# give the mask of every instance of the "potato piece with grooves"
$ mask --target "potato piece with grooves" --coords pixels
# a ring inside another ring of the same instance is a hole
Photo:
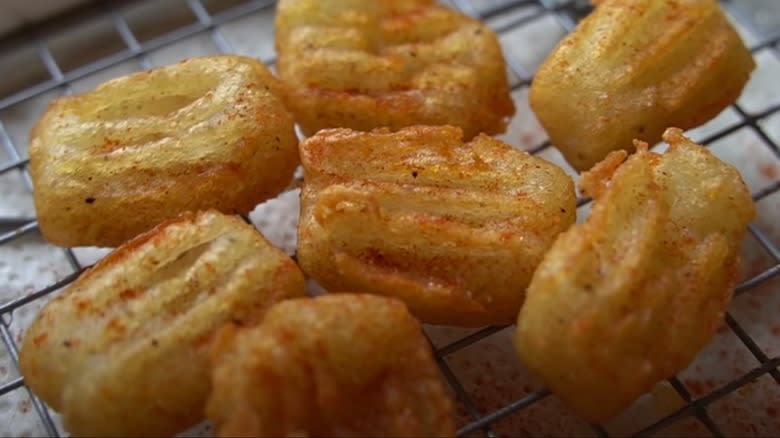
[[[711,119],[737,99],[755,66],[754,60],[716,0],[603,0],[550,54],[535,76],[529,96],[531,106],[553,143],[573,167],[581,171],[591,168],[611,151],[621,149],[632,151],[632,140],[638,139],[653,145],[659,141],[666,127],[693,128]]]
[[[582,185],[595,199],[589,218],[560,235],[535,272],[517,322],[516,346],[524,363],[585,420],[602,421],[612,417],[660,381],[685,368],[710,339],[720,324],[736,285],[739,268],[741,243],[756,208],[738,171],[683,136],[681,130],[670,128],[663,134],[670,147],[663,155],[648,152],[646,144],[638,143],[638,152],[622,162],[627,153],[617,150],[581,178]]]
[[[201,213],[185,213],[126,243],[84,273],[62,293],[46,305],[26,333],[20,355],[20,366],[26,384],[51,407],[62,414],[66,430],[75,435],[98,436],[173,435],[200,420],[210,387],[208,349],[215,331],[224,323],[253,323],[260,320],[268,307],[277,300],[304,295],[304,276],[292,260],[265,240],[254,228],[236,217],[209,210]]]
[[[215,422],[219,436],[332,436],[336,437],[397,436],[416,437],[455,436],[453,405],[445,388],[428,342],[423,335],[420,325],[410,314],[402,302],[394,298],[355,294],[329,294],[312,299],[308,298],[289,300],[273,306],[258,326],[236,330],[229,326],[218,335],[213,352],[213,390],[207,406],[207,416]]]
[[[301,268],[329,291],[354,290],[400,297],[418,318],[427,323],[469,326],[512,323],[515,319],[534,270],[557,236],[575,222],[575,195],[572,179],[553,164],[484,135],[464,144],[460,128],[415,126],[392,133],[385,129],[366,133],[343,129],[324,130],[299,145],[304,169],[297,254]]]
[[[480,133],[495,134],[502,133],[515,109],[510,93],[502,49],[494,32],[479,21],[430,0],[377,0],[373,1],[315,0],[283,0],[278,2],[275,25],[276,32],[277,68],[284,85],[285,101],[307,136],[325,128],[348,128],[365,131],[384,126],[394,130],[413,125],[454,125],[462,128],[468,140]]]
[[[30,149],[30,168],[34,190],[34,201],[41,232],[48,241],[61,246],[115,246],[182,212],[213,208],[226,213],[248,213],[260,202],[276,195],[288,185],[299,162],[293,120],[279,98],[279,84],[263,64],[253,58],[225,55],[200,57],[111,80],[86,93],[62,97],[52,102],[32,131]]]

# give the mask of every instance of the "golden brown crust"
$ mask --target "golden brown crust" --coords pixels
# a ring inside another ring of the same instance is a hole
[[[135,238],[113,252],[82,275],[66,290],[46,305],[26,333],[20,355],[20,366],[26,384],[50,406],[62,413],[65,426],[72,434],[97,436],[162,435],[177,433],[199,420],[209,389],[208,347],[215,330],[225,322],[257,322],[273,302],[289,297],[304,296],[304,276],[292,260],[265,240],[255,229],[238,218],[211,211],[200,213],[184,213]]]
[[[324,130],[300,144],[305,180],[301,194],[301,213],[298,231],[298,259],[302,268],[328,290],[357,290],[402,298],[417,317],[428,323],[473,326],[510,323],[515,319],[531,274],[557,235],[575,221],[575,195],[571,179],[559,167],[484,135],[464,144],[460,128],[415,126],[392,133],[384,129],[366,133],[342,129]]]
[[[321,129],[342,127],[366,131],[380,127],[395,129],[418,124],[460,126],[468,139],[482,132],[492,134],[504,132],[508,119],[514,112],[502,52],[496,36],[488,27],[469,17],[442,6],[431,0],[382,0],[369,2],[326,0],[282,0],[277,4],[276,27],[277,69],[284,84],[286,102],[307,136]]]
[[[651,153],[644,146],[616,169],[610,164],[584,176],[596,200],[586,221],[562,234],[545,256],[534,275],[518,320],[516,346],[525,364],[584,419],[599,422],[612,417],[661,380],[686,367],[719,327],[737,281],[740,246],[748,224],[756,214],[753,201],[737,170],[681,135],[683,131],[671,127],[663,137],[671,146],[663,155]]]
[[[714,117],[739,96],[755,65],[751,55],[715,0],[602,0],[593,12],[559,43],[540,68],[530,89],[530,104],[554,144],[574,168],[584,171],[599,162],[611,151],[621,149],[630,150],[632,140],[637,139],[655,145],[668,125],[689,129]]]
[[[223,331],[214,346],[213,390],[207,406],[207,416],[216,423],[218,435],[223,437],[242,436],[401,436],[414,437],[455,436],[453,405],[445,389],[428,343],[418,323],[398,299],[368,295],[338,294],[285,301],[271,307],[260,326],[237,330],[229,327]]]
[[[214,208],[227,213],[248,213],[260,202],[275,195],[288,184],[299,161],[292,118],[281,102],[278,82],[260,62],[242,56],[211,56],[193,59],[112,80],[84,94],[63,97],[52,102],[32,131],[30,149],[30,164],[38,222],[43,236],[52,243],[65,246],[116,246],[182,211]]]

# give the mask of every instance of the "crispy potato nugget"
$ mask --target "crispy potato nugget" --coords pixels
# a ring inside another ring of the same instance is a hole
[[[427,323],[470,326],[508,324],[515,320],[534,270],[557,236],[575,221],[575,194],[571,178],[555,165],[483,135],[465,144],[459,128],[416,126],[393,133],[381,129],[366,134],[345,129],[324,130],[300,144],[305,180],[302,191],[297,254],[301,268],[329,290],[354,290],[400,297],[417,317]]]
[[[238,56],[212,56],[197,58],[112,80],[87,93],[59,98],[52,102],[31,133],[30,164],[38,222],[43,236],[52,243],[65,246],[115,246],[184,211],[214,208],[226,213],[248,213],[260,202],[277,194],[289,183],[298,164],[297,143],[292,117],[277,97],[279,83],[259,61]]]
[[[715,0],[604,0],[571,33],[560,42],[540,68],[530,89],[530,105],[553,142],[572,166],[579,170],[589,169],[613,150],[629,149],[633,139],[639,139],[655,145],[668,125],[685,129],[691,128],[710,120],[737,98],[755,66],[751,55]]]
[[[413,437],[454,436],[454,411],[428,344],[417,321],[410,315],[402,302],[393,298],[368,295],[339,294],[285,301],[272,307],[260,325],[236,331],[231,327],[221,332],[213,351],[213,390],[207,406],[207,416],[216,422],[218,436],[408,436]]]
[[[276,27],[277,69],[284,84],[286,103],[305,133],[311,135],[323,128],[349,128],[366,131],[381,127],[395,129],[418,124],[460,126],[468,139],[482,132],[490,134],[504,133],[508,119],[514,112],[502,51],[494,32],[476,20],[440,5],[433,0],[379,0],[375,1],[337,0],[282,0],[277,4]]]
[[[596,199],[590,215],[584,223],[573,227],[559,237],[536,271],[518,320],[516,347],[527,366],[543,378],[549,387],[586,420],[601,421],[613,416],[661,380],[686,367],[721,324],[738,277],[740,245],[748,224],[755,215],[755,206],[737,170],[682,136],[682,130],[671,128],[663,134],[670,147],[663,155],[648,152],[646,143],[622,164],[626,152],[615,152],[589,172],[582,174],[582,186]]]
[[[304,295],[304,276],[292,260],[265,240],[255,229],[238,218],[210,211],[196,214],[187,213],[131,240],[84,273],[65,291],[45,306],[25,336],[20,356],[20,366],[26,384],[54,409],[62,413],[65,426],[71,434],[97,436],[172,435],[202,419],[203,408],[210,389],[208,347],[217,327],[228,321],[249,323],[258,321],[273,302],[289,297]]]

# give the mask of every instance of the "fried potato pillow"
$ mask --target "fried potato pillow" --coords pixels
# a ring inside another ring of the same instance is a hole
[[[581,178],[582,187],[596,199],[588,219],[560,235],[534,274],[518,319],[516,345],[524,363],[585,420],[600,421],[612,417],[660,381],[686,367],[722,323],[724,313],[733,293],[740,265],[739,251],[748,224],[756,214],[753,201],[737,170],[683,136],[679,129],[668,129],[663,138],[671,145],[663,155],[648,152],[646,144],[638,143],[638,152],[624,161],[627,153],[617,150]]]
[[[336,294],[317,297],[289,300],[272,307],[259,326],[221,332],[213,352],[213,390],[207,406],[207,416],[215,422],[218,435],[224,437],[292,436],[429,437],[455,436],[454,409],[427,341],[417,320],[411,316],[402,302],[394,298],[352,294]]]
[[[688,129],[712,119],[738,97],[755,66],[755,62],[716,0],[601,0],[593,12],[559,43],[537,72],[530,90],[530,105],[554,144],[573,167],[581,171],[589,169],[613,150],[630,149],[635,138],[655,145],[668,125]]]
[[[441,125],[445,124],[461,127],[467,140],[480,133],[495,134],[504,132],[508,119],[515,111],[510,94],[503,55],[495,33],[478,21],[430,0],[280,0],[277,5],[275,28],[278,58],[276,66],[284,86],[285,101],[305,134],[312,135],[322,128],[348,128],[365,131],[386,126],[393,130],[416,124]]]
[[[129,241],[84,273],[60,295],[45,306],[25,335],[20,355],[20,368],[26,384],[51,407],[61,413],[67,430],[77,436],[162,436],[177,433],[201,419],[210,387],[208,350],[214,333],[223,323],[253,323],[258,321],[273,302],[286,298],[304,295],[304,276],[292,260],[265,240],[255,229],[238,218],[210,211],[196,214],[187,213]]]
[[[301,268],[329,291],[356,290],[402,298],[415,316],[428,323],[467,326],[513,323],[535,268],[558,234],[575,222],[575,194],[571,178],[557,166],[482,134],[466,144],[458,127],[415,126],[392,133],[384,129],[366,133],[343,129],[324,130],[299,145],[304,169],[297,253]]]
[[[115,246],[184,211],[213,208],[226,213],[248,213],[260,202],[277,194],[289,183],[298,164],[297,141],[292,118],[278,97],[279,84],[262,63],[251,58],[238,56],[207,56],[111,80],[86,93],[63,97],[52,102],[32,131],[30,149],[30,165],[38,223],[43,236],[52,243],[64,246]]]

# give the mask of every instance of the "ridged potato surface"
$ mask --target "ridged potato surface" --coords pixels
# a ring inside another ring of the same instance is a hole
[[[399,297],[405,301],[414,315],[427,323],[470,326],[511,323],[515,319],[534,270],[559,233],[568,228],[575,220],[575,194],[571,178],[553,164],[484,135],[464,143],[460,128],[417,126],[394,132],[379,130],[367,133],[343,129],[324,130],[299,145],[304,169],[297,255],[301,268],[329,291],[353,290]]]
[[[660,381],[685,368],[710,339],[720,324],[736,285],[740,264],[740,247],[748,225],[755,215],[755,206],[738,171],[683,136],[679,129],[670,129],[663,136],[670,146],[663,155],[647,152],[647,145],[639,144],[639,151],[623,162],[627,153],[617,150],[581,178],[582,185],[595,200],[589,218],[560,235],[535,272],[517,322],[516,346],[524,363],[585,420],[602,421],[612,417]]]
[[[557,45],[536,74],[529,93],[530,105],[554,144],[575,169],[586,170],[605,158],[610,151],[621,149],[630,150],[634,138],[654,145],[668,126],[688,129],[704,123],[717,115],[738,97],[755,66],[755,62],[716,0],[601,0],[591,14]]]
[[[503,55],[495,32],[478,21],[430,0],[378,0],[374,1],[342,0],[281,0],[277,5],[275,28],[278,57],[276,66],[284,85],[285,100],[305,133],[311,135],[323,128],[348,128],[366,131],[385,126],[394,130],[417,124],[460,126],[468,139],[480,133],[496,134],[504,132],[508,119],[514,112]]]
[[[52,102],[31,133],[30,165],[38,223],[43,236],[52,243],[64,246],[115,246],[184,211],[214,208],[226,213],[248,213],[260,202],[277,194],[289,183],[299,162],[293,121],[279,97],[279,83],[259,61],[242,56],[209,56],[196,58],[111,80],[86,93],[62,97]]]
[[[65,427],[71,434],[91,436],[163,436],[181,432],[201,419],[210,387],[208,349],[215,331],[224,323],[256,323],[274,301],[304,295],[304,276],[292,260],[265,240],[254,228],[235,217],[209,211],[196,214],[185,213],[126,243],[84,273],[63,292],[44,307],[25,335],[20,355],[20,368],[26,384],[51,407],[62,414]]]
[[[229,328],[221,332],[213,350],[213,390],[207,406],[208,417],[214,420],[219,437],[257,436],[410,437],[455,436],[454,409],[427,341],[417,320],[411,316],[402,302],[394,298],[357,294],[336,294],[317,297],[289,300],[273,306],[259,326],[236,330]]]

